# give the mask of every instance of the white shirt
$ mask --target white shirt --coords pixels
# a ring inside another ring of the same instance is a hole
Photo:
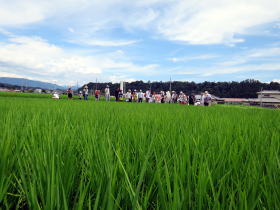
[[[167,91],[166,94],[167,99],[171,99],[171,95],[169,91]]]
[[[84,88],[84,91],[85,95],[88,95],[88,88]]]
[[[150,98],[150,92],[148,91],[146,91],[146,98]]]
[[[139,92],[138,94],[138,98],[143,98],[144,95],[143,92]]]
[[[126,94],[126,98],[129,99],[131,98],[131,92],[127,92]]]
[[[110,89],[109,88],[105,88],[105,93],[106,95],[110,95]]]

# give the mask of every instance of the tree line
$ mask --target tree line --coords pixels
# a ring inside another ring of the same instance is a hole
[[[200,83],[190,82],[178,81],[166,82],[159,81],[147,82],[142,81],[126,82],[125,85],[126,90],[130,89],[139,91],[140,89],[144,91],[149,89],[153,92],[165,91],[170,90],[170,85],[172,90],[177,92],[182,91],[187,94],[199,94],[202,92],[207,91],[212,94],[219,97],[225,98],[229,97],[234,98],[253,98],[257,97],[257,92],[261,91],[261,89],[266,90],[280,90],[280,84],[276,82],[264,83],[257,80],[249,79],[239,82],[232,81],[230,82],[207,82],[207,81]],[[94,89],[104,90],[106,87],[106,85],[109,85],[111,94],[113,95],[115,90],[120,87],[120,83],[95,83],[91,82],[87,84],[90,90],[96,90]]]

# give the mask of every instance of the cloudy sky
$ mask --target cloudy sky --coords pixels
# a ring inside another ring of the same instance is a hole
[[[108,81],[117,82],[121,80],[131,81],[136,80],[167,81],[170,77],[175,80],[197,81],[239,81],[249,78],[260,80],[264,82],[273,81],[280,81],[280,0],[112,0],[0,0],[0,76],[21,77],[46,81],[67,85],[92,81]]]

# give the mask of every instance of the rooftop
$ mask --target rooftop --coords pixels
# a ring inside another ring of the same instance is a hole
[[[226,102],[242,102],[247,99],[241,98],[221,98]]]
[[[263,98],[262,100],[260,99],[248,99],[248,102],[256,102],[261,103],[259,102],[266,103],[280,103],[280,99],[272,98]]]
[[[264,90],[262,91],[256,93],[258,94],[280,94],[280,91],[278,90]]]

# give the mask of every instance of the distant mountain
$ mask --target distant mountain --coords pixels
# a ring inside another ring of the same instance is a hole
[[[22,78],[14,78],[4,77],[0,77],[0,83],[3,83],[7,84],[20,86],[27,87],[33,87],[45,89],[65,89],[64,87],[54,84],[50,83],[33,80],[26,79]]]

